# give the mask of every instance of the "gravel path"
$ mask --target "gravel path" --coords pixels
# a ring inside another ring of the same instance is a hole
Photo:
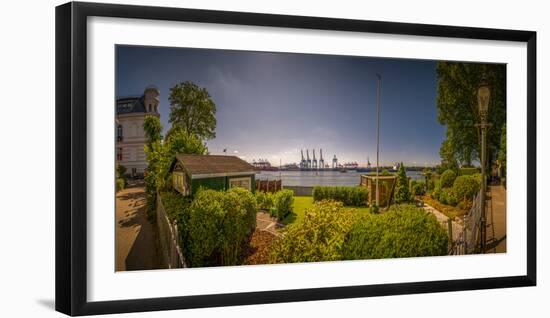
[[[157,251],[156,246],[156,233],[153,226],[147,219],[145,204],[145,193],[143,185],[138,184],[117,192],[116,198],[116,236],[115,240],[116,248],[116,271],[139,270],[155,269],[159,268]]]
[[[448,221],[446,221],[450,218],[448,217],[433,207],[425,203],[424,204],[423,208],[427,211],[431,213],[436,217],[438,221],[445,224],[445,227]],[[463,226],[455,221],[453,219],[452,223],[452,227],[453,241],[459,239],[460,234],[463,230]]]

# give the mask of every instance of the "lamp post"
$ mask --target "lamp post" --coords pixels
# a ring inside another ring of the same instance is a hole
[[[376,164],[376,206],[379,207],[379,155],[380,133],[380,91],[381,79],[381,75],[377,73],[376,75],[378,80],[377,83],[377,143]]]
[[[478,125],[481,131],[481,172],[482,176],[480,198],[480,206],[482,209],[480,224],[481,253],[485,253],[486,245],[486,158],[487,154],[486,143],[487,128],[491,127],[487,121],[489,104],[490,94],[490,87],[488,82],[484,76],[483,76],[477,91],[477,98],[479,110],[479,117],[480,121]]]

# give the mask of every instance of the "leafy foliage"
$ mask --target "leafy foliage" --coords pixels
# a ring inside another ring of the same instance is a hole
[[[361,219],[356,223],[346,235],[343,245],[342,254],[342,259],[370,259],[426,256],[447,255],[448,235],[433,215],[413,206],[402,205],[390,212]]]
[[[503,124],[499,150],[498,155],[498,160],[501,166],[502,171],[502,175],[505,179],[506,175],[506,165],[507,161],[506,159],[507,157],[506,152],[507,154],[506,137],[506,124]]]
[[[269,192],[259,191],[257,190],[255,193],[256,201],[259,209],[270,211],[270,210],[274,205],[274,198],[273,194]]]
[[[462,200],[472,201],[473,197],[479,192],[481,184],[481,179],[480,174],[475,174],[473,175],[466,175],[458,176],[455,180],[453,186],[453,191],[458,201],[464,201]]]
[[[452,188],[442,188],[438,199],[441,203],[453,206],[456,206],[458,203],[458,199],[455,194]]]
[[[461,167],[458,171],[460,176],[465,175],[471,175],[479,173],[479,169],[475,167]]]
[[[436,200],[439,200],[439,197],[441,193],[442,188],[441,187],[441,182],[440,180],[436,180],[434,183],[434,188],[431,194],[431,197]]]
[[[347,206],[366,206],[368,198],[368,190],[366,187],[356,186],[315,186],[313,190],[313,201],[333,200],[341,202]]]
[[[202,190],[198,191],[189,209],[188,234],[188,239],[184,242],[184,246],[187,250],[187,258],[192,267],[223,265],[234,265],[242,263],[242,248],[248,240],[256,225],[256,202],[253,194],[247,190],[236,187],[226,191]]]
[[[289,225],[282,239],[277,242],[274,246],[272,257],[272,262],[279,263],[306,262],[331,261],[342,259],[341,254],[341,250],[345,236],[359,215],[343,208],[343,203],[335,201],[321,201],[315,203],[313,208],[307,209],[303,220],[300,224]]]
[[[438,119],[440,123],[446,126],[446,139],[442,145],[440,153],[443,162],[454,160],[466,165],[471,165],[472,161],[479,159],[479,148],[478,131],[475,125],[479,120],[478,112],[477,93],[478,86],[484,74],[491,86],[491,95],[489,108],[488,121],[494,125],[488,132],[487,144],[489,153],[496,154],[499,145],[502,127],[506,120],[506,66],[501,64],[485,64],[450,62],[438,62],[437,68],[438,82],[438,95],[437,99]]]
[[[124,166],[119,164],[117,167],[117,177],[122,178],[124,178],[127,171],[127,168]]]
[[[149,145],[154,142],[159,141],[162,139],[162,125],[158,116],[155,116],[147,115],[144,120],[143,127],[147,141]]]
[[[173,129],[182,129],[185,133],[196,136],[202,140],[215,138],[216,117],[215,119],[216,106],[207,90],[190,81],[187,81],[177,84],[170,89],[169,102],[170,100],[170,112],[169,121],[172,125],[172,129],[168,132],[168,136],[172,134]]]
[[[207,150],[206,146],[195,136],[187,133],[181,130],[176,130],[174,133],[167,137],[165,141],[156,140],[149,142],[145,147],[146,158],[149,164],[145,178],[145,185],[148,210],[150,214],[155,210],[156,191],[167,191],[171,187],[169,168],[177,153],[192,154],[204,154]]]
[[[125,188],[127,184],[127,182],[125,174],[127,170],[125,166],[121,165],[117,165],[116,172],[116,179],[115,184],[116,192],[117,192]]]
[[[456,178],[456,172],[452,170],[449,169],[445,171],[440,177],[441,188],[447,188],[452,187],[454,182]]]
[[[117,192],[125,188],[126,186],[126,179],[124,178],[117,178],[116,181],[116,192]]]
[[[409,183],[403,163],[401,163],[399,169],[397,173],[397,178],[396,182],[394,198],[396,203],[403,203],[410,202],[412,198],[411,199],[411,194],[409,190]]]
[[[411,183],[411,191],[413,195],[418,196],[424,195],[426,192],[426,186],[425,182],[420,181],[416,180],[412,180]]]
[[[274,205],[270,211],[271,215],[279,220],[283,219],[288,215],[293,212],[294,195],[293,191],[286,189],[278,191],[274,194]]]
[[[323,201],[315,203],[313,208],[307,209],[304,219],[301,223],[288,226],[283,238],[275,244],[271,261],[281,263],[330,261],[341,260],[442,255],[447,253],[448,238],[446,233],[434,216],[419,208],[409,205],[402,205],[383,214],[358,214],[349,209],[344,208],[342,202],[332,201]]]

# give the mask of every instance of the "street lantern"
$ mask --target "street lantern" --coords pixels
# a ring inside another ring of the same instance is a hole
[[[490,96],[490,87],[488,82],[484,76],[479,84],[477,96],[479,109],[480,118],[482,122],[486,121],[488,112]]]
[[[481,181],[480,198],[480,207],[482,210],[480,222],[480,234],[481,252],[485,254],[487,237],[486,232],[486,222],[487,218],[486,211],[486,186],[487,182],[486,169],[486,158],[487,154],[486,143],[487,128],[491,125],[487,123],[490,97],[490,85],[484,75],[478,87],[477,96],[479,111],[479,116],[480,122],[477,126],[481,128],[481,156],[480,160],[482,177]]]

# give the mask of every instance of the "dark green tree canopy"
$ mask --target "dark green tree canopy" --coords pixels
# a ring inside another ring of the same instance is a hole
[[[491,94],[489,107],[488,122],[493,126],[488,130],[487,143],[489,154],[488,165],[494,160],[498,151],[502,127],[506,120],[506,66],[501,64],[487,64],[452,62],[440,62],[437,64],[438,88],[437,106],[439,122],[447,127],[446,139],[442,145],[440,153],[443,161],[452,165],[452,161],[456,160],[463,165],[471,165],[474,160],[479,160],[479,129],[474,125],[480,121],[478,115],[477,90],[483,75],[489,81],[491,88]]]
[[[170,110],[169,121],[172,126],[167,135],[171,135],[173,129],[179,128],[183,129],[186,133],[195,135],[202,140],[215,138],[216,118],[215,119],[216,106],[207,90],[198,86],[194,82],[186,81],[187,82],[179,83],[170,89],[170,94],[169,98],[170,104]]]
[[[406,170],[402,161],[399,168],[397,173],[397,177],[395,189],[395,194],[394,198],[396,203],[405,203],[411,201],[412,198],[409,189],[409,183],[408,179],[406,175]]]

